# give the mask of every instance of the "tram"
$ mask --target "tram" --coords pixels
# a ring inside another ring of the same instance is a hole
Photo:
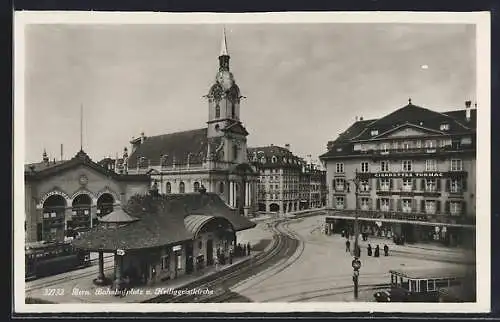
[[[444,290],[459,286],[464,283],[466,276],[465,270],[455,269],[414,270],[416,271],[398,269],[400,270],[390,270],[391,279],[390,284],[390,289],[374,293],[374,297],[377,302],[440,302],[440,295]]]
[[[90,259],[90,252],[75,249],[71,243],[71,240],[67,240],[62,242],[49,242],[45,241],[28,243],[25,246],[25,280],[31,280],[36,278],[58,274],[75,269],[89,266],[91,264]]]

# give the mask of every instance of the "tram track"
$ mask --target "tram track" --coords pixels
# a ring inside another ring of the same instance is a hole
[[[272,244],[267,251],[260,253],[244,262],[239,265],[235,265],[214,275],[209,276],[184,287],[188,289],[203,289],[214,290],[214,294],[205,296],[197,295],[182,295],[176,296],[169,294],[161,295],[153,299],[145,301],[151,303],[162,303],[166,302],[175,303],[213,302],[211,299],[223,293],[230,293],[229,288],[241,281],[254,276],[256,271],[263,271],[292,256],[300,245],[300,241],[289,231],[280,229],[283,222],[288,222],[288,220],[279,220],[272,223],[270,227],[274,232]]]
[[[73,272],[78,272],[78,270],[73,270],[73,271],[62,273],[64,276],[58,278],[52,279],[58,275],[53,275],[49,277],[44,277],[46,278],[50,278],[50,280],[43,280],[45,278],[38,279],[33,280],[30,286],[25,287],[25,292],[29,292],[53,286],[59,285],[62,283],[68,282],[77,279],[85,278],[90,277],[98,273],[94,271],[90,271],[80,272],[77,274],[70,274]],[[112,271],[114,269],[114,265],[104,266],[104,273]],[[82,269],[87,269],[96,265],[92,265]],[[33,283],[36,281],[40,281],[40,283]],[[104,261],[106,262],[110,262],[112,261]]]

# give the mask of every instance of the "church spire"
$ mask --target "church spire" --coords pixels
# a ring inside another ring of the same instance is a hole
[[[227,42],[226,37],[225,28],[224,26],[222,32],[221,51],[219,57],[219,71],[229,71],[229,63],[230,57],[228,53],[227,46]]]
[[[229,56],[227,48],[227,42],[226,38],[225,27],[223,27],[222,34],[221,48],[220,55],[219,57],[224,56]]]

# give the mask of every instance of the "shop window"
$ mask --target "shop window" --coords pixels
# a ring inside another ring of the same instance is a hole
[[[436,289],[435,280],[428,280],[427,283],[427,290],[430,291],[435,291]]]

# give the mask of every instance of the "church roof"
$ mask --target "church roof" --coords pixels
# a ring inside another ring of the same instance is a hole
[[[106,225],[98,225],[77,239],[73,240],[73,244],[80,249],[113,251],[119,249],[127,250],[151,248],[177,244],[194,238],[194,229],[204,223],[209,218],[220,218],[229,221],[235,231],[239,231],[256,227],[255,223],[240,215],[234,210],[228,207],[216,193],[191,193],[187,194],[157,195],[137,195],[131,198],[125,208],[127,213],[139,219],[128,224],[111,227]]]
[[[175,160],[175,164],[187,164],[189,158],[189,163],[193,164],[198,163],[202,163],[207,153],[208,144],[207,133],[207,128],[197,129],[154,136],[146,137],[143,143],[139,145],[135,151],[130,155],[128,163],[129,168],[137,167],[137,163],[141,157],[145,158],[145,162],[152,166],[161,164],[162,160],[164,165],[172,165]]]

